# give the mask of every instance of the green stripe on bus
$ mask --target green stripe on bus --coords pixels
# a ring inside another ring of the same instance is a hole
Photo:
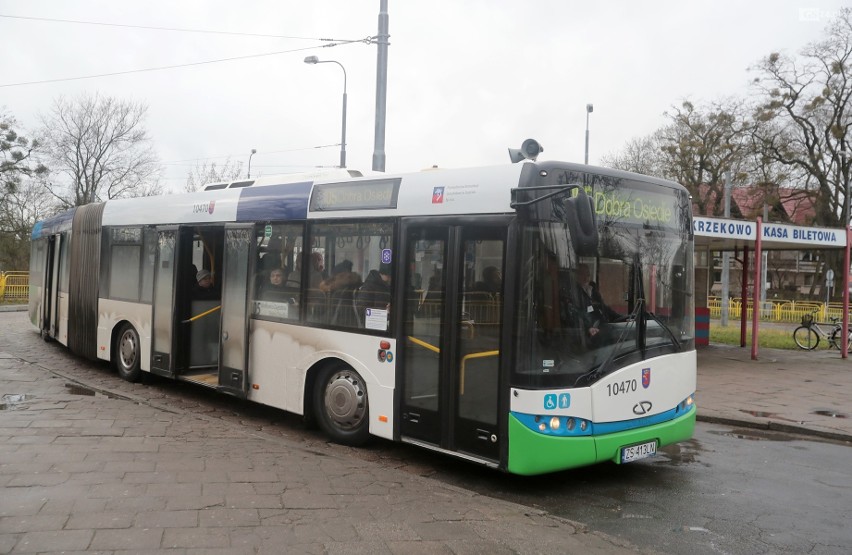
[[[509,450],[507,470],[512,473],[522,475],[536,475],[579,467],[605,461],[619,462],[620,447],[657,439],[659,447],[687,440],[692,437],[695,425],[696,410],[692,409],[689,413],[668,422],[632,430],[595,437],[555,437],[537,433],[524,426],[513,416],[509,415]]]

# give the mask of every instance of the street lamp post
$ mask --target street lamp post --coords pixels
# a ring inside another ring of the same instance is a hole
[[[256,153],[256,149],[251,149],[250,155],[248,161],[247,179],[250,178],[251,168],[251,164],[252,156]]]
[[[304,59],[305,64],[332,63],[337,64],[343,71],[344,79],[344,83],[342,101],[342,132],[340,158],[340,168],[346,168],[346,153],[345,149],[346,143],[346,130],[347,108],[347,78],[346,71],[343,65],[336,61],[332,60],[319,60],[317,56],[309,56]]]
[[[586,118],[585,141],[585,154],[584,163],[588,166],[589,150],[589,115],[593,110],[593,104],[590,103],[586,105]]]

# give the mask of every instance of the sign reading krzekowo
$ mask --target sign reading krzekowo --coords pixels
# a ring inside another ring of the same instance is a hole
[[[787,224],[769,223],[763,223],[761,231],[761,238],[763,243],[788,243],[817,248],[841,248],[845,246],[845,235],[842,229],[805,227]],[[693,229],[696,237],[707,237],[748,241],[757,241],[757,222],[701,217],[693,217]]]

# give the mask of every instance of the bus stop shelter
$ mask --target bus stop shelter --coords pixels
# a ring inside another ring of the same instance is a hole
[[[751,296],[752,306],[752,320],[751,357],[756,360],[758,356],[759,300],[762,278],[762,253],[767,250],[795,250],[804,251],[818,249],[844,249],[844,274],[835,278],[843,284],[843,295],[841,356],[846,359],[849,324],[850,234],[849,229],[809,227],[787,224],[763,222],[761,217],[754,221],[696,216],[693,220],[693,226],[696,252],[704,251],[713,252],[743,252],[743,300],[748,298],[748,275],[752,272],[754,285]],[[744,343],[747,324],[747,310],[741,310],[742,347]],[[749,251],[754,253],[754,267],[749,269]]]

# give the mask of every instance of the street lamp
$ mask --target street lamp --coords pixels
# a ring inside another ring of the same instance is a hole
[[[247,178],[250,178],[251,162],[252,156],[256,153],[256,149],[251,149],[250,155],[248,161],[248,165]]]
[[[345,149],[346,141],[346,124],[347,102],[347,80],[346,71],[343,65],[336,61],[332,60],[319,60],[317,56],[309,56],[304,59],[304,63],[308,64],[329,63],[335,63],[343,70],[344,80],[342,103],[342,132],[340,158],[340,168],[346,168],[346,153]]]
[[[584,161],[586,165],[588,165],[589,143],[589,114],[593,112],[593,104],[590,103],[586,105],[586,119],[585,142],[585,156]]]

